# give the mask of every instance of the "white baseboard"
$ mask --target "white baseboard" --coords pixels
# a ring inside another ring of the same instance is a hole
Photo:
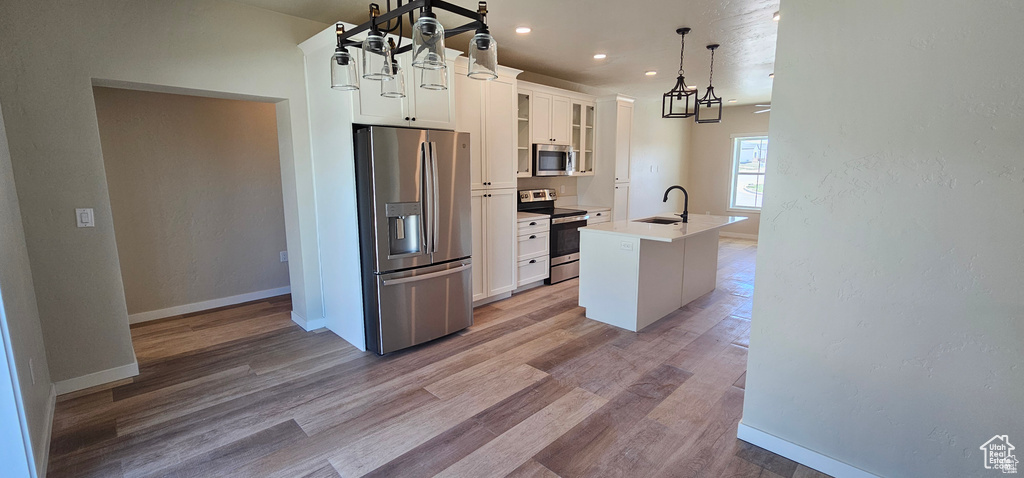
[[[307,331],[317,330],[326,326],[326,319],[322,318],[313,320],[308,320],[292,310],[291,315],[291,320],[302,328]]]
[[[242,294],[223,298],[204,301],[157,310],[147,312],[143,312],[129,315],[129,323],[133,324],[211,309],[288,294],[290,293],[290,286]]]
[[[138,362],[134,361],[129,364],[73,378],[54,383],[56,395],[60,395],[108,383],[136,376],[139,372]]]
[[[35,453],[35,457],[36,477],[47,477],[47,471],[51,438],[55,411],[57,393],[55,384],[51,384],[48,402],[47,412],[45,421],[46,427],[42,438],[38,444],[33,444],[33,446],[38,445],[42,447],[41,453]]]
[[[472,307],[476,308],[477,307],[491,303],[506,299],[512,296],[513,292],[510,291],[476,301],[472,303]]]
[[[719,236],[723,237],[736,238],[741,239],[758,240],[758,235],[756,234],[734,233],[736,232],[721,231]]]
[[[740,422],[738,427],[737,438],[816,470],[838,478],[879,478],[878,476],[812,450],[806,448],[744,424]]]

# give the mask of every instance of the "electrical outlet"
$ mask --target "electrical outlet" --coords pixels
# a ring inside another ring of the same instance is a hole
[[[560,194],[564,194],[566,189],[564,184],[560,186],[560,190],[559,192]]]
[[[633,243],[628,241],[621,241],[620,244],[620,249],[630,251],[634,250],[633,249]]]
[[[281,251],[280,254],[280,262],[285,263],[283,262],[288,262],[288,252],[286,251]]]

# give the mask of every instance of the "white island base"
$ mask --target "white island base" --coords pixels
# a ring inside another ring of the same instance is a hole
[[[747,218],[703,215],[691,217],[687,224],[665,225],[628,221],[601,224],[580,228],[580,250],[579,305],[586,308],[586,317],[632,331],[638,331],[703,295],[714,290],[716,286],[719,238],[719,229]]]

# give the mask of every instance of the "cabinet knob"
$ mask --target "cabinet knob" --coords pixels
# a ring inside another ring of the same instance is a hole
[[[603,214],[601,213],[596,213],[596,216],[600,216]]]
[[[538,236],[534,235],[532,235],[528,238],[530,239],[534,239]]]
[[[531,264],[532,264],[536,263],[536,259],[533,259],[528,262]]]
[[[405,117],[404,119],[407,121],[411,120],[410,119],[410,117]]]
[[[533,226],[537,225],[537,223],[536,222],[532,222],[528,225]]]
[[[416,121],[416,118],[414,117],[413,116],[412,121]]]

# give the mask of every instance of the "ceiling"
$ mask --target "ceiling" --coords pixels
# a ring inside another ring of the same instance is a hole
[[[699,86],[701,96],[707,85],[710,56],[704,45],[712,43],[722,44],[716,52],[714,81],[716,93],[725,99],[736,99],[736,104],[752,104],[770,101],[774,65],[777,25],[771,17],[779,8],[779,0],[635,0],[631,2],[611,0],[490,0],[488,24],[499,45],[499,63],[526,71],[638,97],[657,97],[672,87],[678,70],[680,38],[674,31],[682,25],[693,29],[686,39],[685,73],[688,84]],[[368,1],[336,0],[234,0],[240,3],[326,23],[341,21],[358,24],[366,21]],[[469,33],[448,39],[447,47],[465,51]],[[442,25],[451,27],[466,23],[443,12],[437,12]],[[449,0],[458,5],[475,10],[477,2],[470,0]],[[533,31],[525,35],[515,34],[516,26],[529,26]],[[607,53],[606,60],[593,60],[594,53]],[[656,76],[644,76],[646,70],[657,70]],[[384,9],[387,0],[374,0]]]

